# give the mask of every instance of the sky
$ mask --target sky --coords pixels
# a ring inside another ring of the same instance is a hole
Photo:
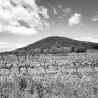
[[[33,43],[44,38],[52,36],[57,36],[66,37],[82,41],[88,41],[98,43],[98,0],[0,0],[0,52],[4,51],[8,51],[16,49]]]

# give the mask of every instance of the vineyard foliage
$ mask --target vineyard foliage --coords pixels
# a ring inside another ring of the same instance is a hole
[[[44,50],[45,54],[38,55],[26,54],[24,51],[21,51],[22,54],[18,55],[16,50],[12,55],[1,55],[0,58],[0,98],[98,98],[98,53],[93,53],[95,52],[89,53],[67,53],[69,54],[65,56],[57,55],[47,54],[48,50]],[[36,49],[37,53],[39,54],[40,49]],[[64,47],[63,47],[62,50],[66,48]],[[66,50],[69,50],[67,47]],[[56,49],[55,46],[54,49]]]

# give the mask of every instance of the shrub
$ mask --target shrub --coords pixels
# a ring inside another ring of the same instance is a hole
[[[43,53],[47,55],[48,53],[49,55],[50,51],[49,49],[45,49],[44,48]]]
[[[41,49],[39,48],[35,49],[34,50],[35,54],[38,55],[41,53]]]
[[[33,57],[35,54],[35,53],[34,49],[30,49],[32,50],[28,51],[29,56],[31,54]]]
[[[70,52],[75,52],[75,46],[73,44],[70,48]]]
[[[32,56],[39,55],[41,53],[41,49],[39,48],[35,48],[37,49],[32,49],[29,51],[28,52],[29,56],[31,53]]]
[[[75,50],[76,53],[81,53],[86,52],[86,48],[81,46],[82,47],[77,47]]]
[[[58,48],[57,47],[53,47],[50,49],[50,53],[53,54],[57,54],[58,52]]]
[[[60,47],[59,49],[59,53],[69,53],[70,51],[70,47]]]

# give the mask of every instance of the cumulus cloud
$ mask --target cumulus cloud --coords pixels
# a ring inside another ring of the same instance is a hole
[[[69,26],[73,26],[77,24],[78,24],[82,25],[81,20],[81,14],[75,13],[74,16],[73,14],[69,20]]]
[[[98,43],[98,39],[90,37],[83,37],[78,40],[82,41],[86,41]]]
[[[37,0],[0,0],[0,33],[5,32],[21,35],[23,34],[24,35],[30,35],[37,34],[37,29],[44,28],[42,27],[47,26],[43,21],[46,21],[46,19],[49,19],[48,10],[48,9],[43,6],[36,6],[38,5],[34,2]],[[23,21],[29,25],[29,28],[25,26],[21,26],[19,22],[19,20]]]
[[[22,45],[18,45],[9,43],[4,42],[0,42],[0,52],[6,51],[10,51],[15,49],[23,47]]]

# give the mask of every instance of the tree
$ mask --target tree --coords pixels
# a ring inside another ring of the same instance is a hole
[[[70,50],[70,52],[75,52],[75,46],[73,45],[71,45]]]
[[[33,56],[37,55],[41,53],[41,49],[39,48],[35,48],[37,49],[32,49],[29,51],[28,52],[29,56],[31,54]]]
[[[22,56],[26,55],[26,51],[24,50],[20,50],[19,49],[18,54]]]
[[[59,53],[69,53],[70,51],[70,47],[60,47],[59,49]]]
[[[81,53],[86,52],[86,48],[82,46],[80,46],[76,48],[75,51],[77,53]]]
[[[58,48],[57,47],[53,47],[50,49],[50,53],[53,54],[57,54],[58,52]]]
[[[41,49],[39,48],[35,48],[37,49],[34,49],[35,54],[38,55],[41,53]]]
[[[49,55],[50,51],[49,49],[45,49],[44,48],[43,53],[47,55],[48,53]]]
[[[28,52],[30,56],[30,54],[33,56],[35,56],[35,51],[36,50],[32,49]]]

